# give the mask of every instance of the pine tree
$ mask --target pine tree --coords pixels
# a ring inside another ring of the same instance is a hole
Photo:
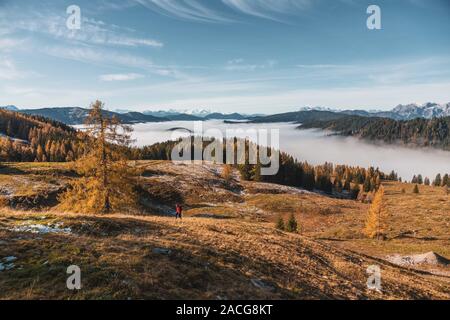
[[[339,179],[335,181],[335,188],[338,193],[341,193],[343,191],[343,187],[342,183],[340,179]]]
[[[431,183],[429,178],[427,176],[424,181],[424,183],[426,186],[430,186]]]
[[[414,186],[413,193],[418,194],[419,193],[419,189],[417,184]]]
[[[376,193],[369,209],[368,215],[363,233],[368,237],[374,239],[374,238],[378,239],[382,238],[385,231],[384,221],[386,217],[387,213],[384,203],[384,189],[381,185]]]
[[[108,213],[135,208],[137,203],[137,197],[135,189],[135,178],[137,171],[128,165],[126,152],[131,142],[131,128],[122,124],[115,118],[109,118],[104,115],[102,102],[96,101],[91,106],[91,110],[86,122],[87,127],[86,148],[89,152],[75,162],[75,169],[81,178],[74,180],[67,191],[60,197],[61,209],[71,211],[90,213]]]
[[[357,199],[359,195],[360,191],[360,186],[359,184],[355,184],[352,189],[351,191],[351,195],[352,199]]]
[[[346,179],[344,185],[343,189],[347,191],[351,191],[351,183],[349,179]]]
[[[281,215],[280,215],[277,220],[276,224],[276,228],[279,230],[285,231],[283,230],[285,230],[285,226],[284,221]]]
[[[423,184],[423,178],[421,174],[419,174],[417,178],[417,183],[419,184]]]
[[[252,176],[251,173],[252,167],[250,164],[246,163],[244,164],[240,164],[238,167],[239,171],[241,175],[241,178],[246,181],[250,181]]]
[[[370,179],[367,176],[364,182],[363,187],[364,192],[370,192],[372,188],[371,185]]]
[[[448,174],[445,174],[442,180],[442,186],[450,186],[450,179]]]
[[[442,181],[441,174],[437,174],[436,178],[435,179],[433,184],[435,185],[433,186],[441,186]]]
[[[286,227],[286,231],[291,232],[297,232],[298,228],[298,225],[295,217],[293,213],[292,212],[287,223]]]
[[[251,171],[251,177],[253,181],[258,182],[262,181],[261,170],[261,165],[258,160],[258,163],[255,165],[254,166]]]

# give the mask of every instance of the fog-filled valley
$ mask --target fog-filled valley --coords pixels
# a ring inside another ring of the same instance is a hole
[[[450,152],[426,148],[410,148],[404,146],[368,143],[352,137],[342,137],[320,130],[297,130],[298,124],[282,123],[260,124],[231,124],[218,120],[202,121],[203,135],[217,137],[220,133],[213,130],[219,130],[224,137],[226,137],[226,131],[231,129],[229,137],[235,136],[243,138],[248,137],[253,140],[248,130],[255,129],[264,129],[268,130],[279,129],[280,137],[280,149],[290,154],[301,161],[307,161],[313,164],[322,164],[326,162],[331,162],[335,164],[343,164],[366,167],[371,166],[377,167],[386,172],[395,171],[404,179],[410,180],[416,173],[433,178],[439,173],[445,173],[450,171]],[[187,121],[174,121],[170,122],[150,123],[137,124],[133,126],[134,131],[133,135],[137,146],[143,146],[165,141],[187,134],[187,130],[173,130],[183,128],[194,131],[195,122]]]

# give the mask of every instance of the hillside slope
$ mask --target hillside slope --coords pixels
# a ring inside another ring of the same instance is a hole
[[[49,214],[32,215],[2,212],[0,216],[0,257],[15,256],[15,268],[0,273],[0,298],[101,299],[109,298],[120,299],[179,299],[183,298],[198,299],[374,299],[409,299],[450,298],[450,286],[435,276],[424,275],[395,266],[383,261],[361,255],[300,236],[277,231],[271,225],[230,220],[219,220],[211,218],[185,218],[182,222],[163,217],[114,215],[108,216],[59,215]],[[65,289],[66,276],[65,269],[72,264],[79,265],[82,271],[82,290],[75,293]],[[379,265],[382,271],[382,293],[368,290],[366,284],[367,277],[366,270],[369,265]],[[37,224],[53,226],[55,233],[28,233],[24,226]]]
[[[346,199],[338,199],[296,188],[266,183],[241,181],[236,171],[228,182],[221,177],[221,166],[206,164],[189,167],[166,161],[141,161],[137,164],[145,169],[139,183],[147,193],[147,211],[137,215],[84,215],[58,212],[52,197],[39,198],[43,193],[58,192],[72,176],[67,164],[42,164],[30,163],[8,164],[0,170],[0,195],[16,204],[15,209],[7,208],[0,209],[0,263],[4,268],[0,273],[0,298],[101,299],[184,299],[279,299],[407,299],[450,298],[450,283],[448,277],[403,268],[387,262],[386,255],[396,253],[406,254],[433,251],[448,256],[445,250],[446,240],[418,243],[416,239],[394,239],[381,242],[364,238],[361,233],[369,205]],[[427,236],[445,236],[445,207],[432,208],[435,218],[427,219],[429,211],[422,211],[422,205],[406,227],[405,215],[389,218],[393,236],[420,225],[427,224]],[[66,268],[73,263],[81,267],[83,289],[75,293],[65,289]],[[274,228],[274,221],[279,216],[287,216],[294,212],[300,224],[300,234],[285,233]],[[379,265],[382,272],[382,293],[368,290],[366,268],[371,265]],[[176,202],[184,203],[185,212],[183,221],[176,221],[171,214]],[[436,191],[431,186],[417,202],[434,195]],[[20,211],[28,203],[35,212]],[[436,199],[447,199],[440,189]],[[409,193],[397,195],[408,199],[412,197]],[[43,208],[46,204],[51,207],[47,211]]]

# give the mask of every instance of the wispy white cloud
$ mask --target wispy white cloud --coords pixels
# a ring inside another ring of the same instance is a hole
[[[81,28],[78,30],[69,30],[66,25],[66,16],[49,11],[32,11],[25,14],[15,13],[13,17],[6,18],[5,14],[1,15],[0,28],[4,32],[12,33],[18,31],[23,31],[28,32],[32,35],[40,34],[49,36],[58,39],[62,39],[74,42],[74,41],[86,44],[134,47],[145,46],[159,48],[164,46],[163,42],[150,38],[136,36],[134,31],[128,28],[123,28],[116,25],[108,24],[100,20],[86,17],[82,17]],[[10,23],[11,18],[14,18],[14,23]]]
[[[102,81],[110,82],[113,81],[129,81],[139,79],[145,77],[141,74],[133,73],[128,73],[124,74],[105,74],[100,76],[99,79]]]
[[[162,14],[180,19],[201,22],[230,22],[233,20],[224,14],[205,5],[209,1],[187,0],[133,0],[137,3],[145,7],[158,12]]]
[[[16,66],[13,61],[8,58],[4,57],[0,57],[0,79],[3,80],[14,80],[19,79],[24,77],[24,73],[20,71],[16,68]]]
[[[8,38],[0,38],[0,51],[4,51],[2,52],[9,51],[15,49],[20,46],[24,43],[24,40],[22,39]]]
[[[277,64],[277,60],[268,60],[261,64],[249,64],[245,63],[244,59],[239,58],[237,59],[229,60],[224,68],[225,70],[230,71],[252,71],[264,69],[268,69],[273,67]]]
[[[42,53],[58,58],[77,61],[79,62],[101,66],[114,67],[120,67],[130,69],[135,69],[141,72],[145,72],[161,76],[179,79],[187,79],[190,77],[175,66],[164,66],[153,63],[151,59],[131,54],[121,53],[113,51],[87,47],[67,46],[46,46],[39,49]]]
[[[239,21],[239,17],[235,13],[267,19],[282,21],[282,15],[293,15],[310,8],[313,4],[313,0],[224,0],[216,1],[214,6],[210,5],[214,1],[186,0],[131,0],[136,3],[159,13],[172,17],[185,20],[201,22],[217,22],[222,23]],[[216,6],[219,4],[222,8]],[[229,9],[228,12],[223,9]]]
[[[224,4],[241,13],[258,17],[263,18],[274,20],[279,20],[279,15],[291,15],[297,13],[301,10],[309,8],[312,4],[312,0],[221,0]]]
[[[312,80],[346,79],[346,81],[364,81],[376,85],[381,85],[409,83],[424,83],[450,78],[450,59],[446,57],[428,57],[421,59],[414,59],[399,61],[379,61],[370,63],[338,64],[300,64],[296,66],[301,72],[301,75]]]
[[[31,78],[42,77],[39,73],[29,70],[18,67],[16,63],[13,58],[7,55],[4,56],[0,55],[0,80],[7,80],[12,81]]]

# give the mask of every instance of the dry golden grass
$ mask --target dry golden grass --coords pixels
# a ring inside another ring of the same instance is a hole
[[[420,194],[413,194],[414,185],[410,184],[393,183],[385,183],[386,191],[386,200],[389,213],[388,222],[389,222],[388,235],[394,237],[403,233],[411,233],[411,236],[418,238],[434,238],[450,240],[450,194],[446,194],[445,188],[419,185]],[[405,193],[402,193],[402,189],[405,189]]]
[[[0,257],[13,255],[18,257],[17,268],[0,274],[0,298],[103,299],[152,298],[204,298],[208,299],[225,298],[259,299],[268,298],[310,299],[315,298],[449,298],[448,278],[421,274],[397,267],[378,259],[393,254],[411,254],[432,251],[450,258],[449,226],[450,198],[442,188],[420,186],[420,194],[412,194],[413,185],[396,183],[384,183],[387,211],[387,241],[367,240],[362,232],[370,205],[350,200],[337,199],[318,194],[275,185],[240,181],[235,173],[230,181],[224,181],[219,166],[209,165],[192,167],[178,166],[162,161],[142,161],[137,164],[145,170],[140,182],[150,197],[149,213],[163,214],[171,211],[178,200],[185,205],[185,219],[181,222],[168,217],[113,215],[109,216],[60,214],[55,211],[44,212],[0,211]],[[43,190],[63,184],[65,179],[72,179],[65,164],[11,164],[0,170],[0,187],[14,180],[15,192],[25,195],[39,194]],[[7,231],[12,227],[25,223],[52,224],[61,222],[75,230],[73,235],[59,234],[40,235]],[[385,288],[382,295],[367,290],[365,269],[370,264],[382,265]],[[69,292],[65,287],[65,268],[72,263],[81,264],[84,289],[77,293]],[[275,229],[275,221],[280,214],[286,219],[293,211],[299,224],[300,234],[286,234]],[[273,289],[261,289],[252,284],[251,279],[261,279]],[[172,249],[171,255],[154,254],[152,250],[159,247]]]
[[[356,299],[371,298],[395,299],[450,298],[448,284],[444,284],[439,277],[423,275],[341,249],[297,235],[277,231],[268,223],[250,223],[235,219],[225,220],[197,218],[186,218],[181,222],[171,218],[142,216],[112,215],[106,216],[94,215],[90,216],[13,212],[3,210],[0,214],[0,240],[5,242],[0,248],[0,257],[12,255],[17,256],[16,269],[0,272],[0,298],[7,299],[128,299],[187,299],[238,299],[330,299],[335,298]],[[8,228],[25,223],[52,223],[63,222],[65,227],[71,227],[74,234],[49,234],[45,235],[11,232]],[[366,267],[377,263],[382,268],[383,294],[366,289]],[[82,273],[82,290],[75,292],[65,289],[66,267],[73,264],[80,266]],[[172,250],[169,255],[154,253],[154,248],[166,248]],[[252,279],[262,280],[268,288],[259,288],[252,283]]]
[[[340,242],[336,244],[362,253],[383,258],[396,254],[405,255],[420,254],[432,251],[447,258],[450,258],[450,197],[443,188],[430,186],[419,186],[420,194],[413,194],[414,185],[395,182],[384,182],[385,192],[384,198],[387,214],[385,221],[387,241],[381,241],[366,239],[357,239],[350,241]],[[416,266],[417,268],[442,272],[450,275],[450,267]],[[348,225],[341,226],[349,229],[355,227]]]

